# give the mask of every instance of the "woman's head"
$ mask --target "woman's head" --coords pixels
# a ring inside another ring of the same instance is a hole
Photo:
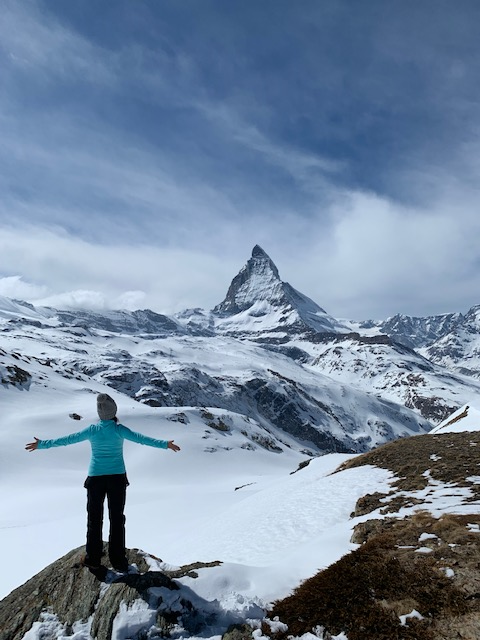
[[[115,418],[117,411],[117,406],[114,400],[107,394],[101,394],[97,395],[97,410],[100,420],[111,420]]]

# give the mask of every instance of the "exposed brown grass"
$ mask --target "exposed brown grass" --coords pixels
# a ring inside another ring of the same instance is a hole
[[[331,634],[345,632],[350,640],[449,640],[456,637],[471,640],[480,639],[480,579],[477,575],[480,562],[480,533],[471,533],[467,527],[468,523],[480,523],[480,516],[445,516],[437,520],[426,512],[421,512],[412,517],[402,520],[376,521],[381,525],[359,549],[343,557],[337,562],[300,585],[291,596],[274,604],[270,617],[276,616],[288,626],[288,631],[274,636],[278,640],[292,635],[297,637],[322,625]],[[401,626],[399,616],[409,614],[414,608],[422,614],[423,620],[409,619],[406,626]],[[439,537],[419,542],[421,533],[431,533]],[[432,554],[418,553],[417,548],[426,546],[432,547]],[[448,566],[456,573],[453,578],[447,577],[445,571]],[[273,636],[266,628],[264,634]]]
[[[399,490],[410,491],[425,488],[429,482],[423,474],[430,470],[430,476],[436,480],[471,488],[475,499],[480,499],[480,486],[469,482],[466,478],[480,475],[480,432],[472,432],[452,433],[433,435],[428,434],[401,439],[388,443],[369,452],[360,455],[341,465],[337,471],[364,465],[372,465],[387,469],[393,472],[398,479],[391,485]]]
[[[444,424],[442,428],[444,428],[453,424],[459,421],[468,416],[468,414],[469,406],[466,406],[463,412],[459,414],[452,418]]]

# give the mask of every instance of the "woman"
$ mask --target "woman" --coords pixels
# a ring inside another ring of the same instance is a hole
[[[40,440],[35,437],[35,441],[27,444],[25,448],[29,451],[73,444],[86,440],[90,441],[92,454],[87,478],[84,485],[87,490],[87,532],[85,565],[94,572],[101,571],[101,558],[103,554],[102,530],[103,526],[104,501],[107,496],[110,525],[109,538],[109,557],[113,568],[119,571],[128,571],[128,564],[125,548],[125,523],[124,508],[128,483],[123,455],[123,443],[125,439],[141,444],[159,448],[169,449],[176,452],[181,448],[172,441],[158,440],[133,431],[118,422],[116,417],[117,406],[114,400],[107,394],[98,394],[97,399],[97,410],[100,421],[77,433],[51,440]]]

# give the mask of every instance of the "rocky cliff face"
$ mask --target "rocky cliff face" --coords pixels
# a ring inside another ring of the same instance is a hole
[[[276,441],[279,447],[293,435],[299,450],[308,449],[312,452],[360,452],[397,437],[426,432],[431,428],[429,422],[420,415],[387,399],[379,398],[321,374],[318,366],[309,354],[293,347],[285,352],[241,342],[231,338],[201,339],[171,338],[167,341],[152,336],[142,341],[139,335],[115,337],[92,333],[80,335],[64,334],[63,328],[51,332],[42,331],[39,338],[36,328],[28,330],[30,350],[34,335],[42,349],[48,336],[50,358],[46,360],[24,356],[15,361],[11,355],[0,353],[0,366],[8,367],[17,361],[29,374],[33,385],[57,386],[59,376],[76,380],[80,389],[95,383],[104,384],[140,402],[156,407],[213,407],[238,414],[254,421],[263,432],[263,439]],[[117,341],[123,348],[116,347]]]
[[[378,330],[390,336],[393,340],[416,350],[431,362],[445,368],[449,372],[466,376],[476,379],[480,379],[480,305],[475,305],[466,314],[458,313],[450,313],[422,318],[403,315],[399,314],[383,322],[373,324]]]
[[[419,348],[427,346],[454,330],[463,317],[461,313],[450,313],[436,316],[424,317],[415,317],[398,314],[382,322],[378,325],[381,332],[389,336],[393,339],[411,348]]]
[[[480,379],[480,306],[476,305],[469,310],[467,314],[459,316],[449,331],[440,336],[438,340],[429,344],[423,349],[423,353],[432,361],[448,369],[475,379]]]
[[[134,334],[139,333],[163,336],[168,335],[185,333],[184,329],[172,319],[164,315],[156,313],[150,310],[139,310],[131,312],[125,311],[113,311],[102,313],[86,312],[78,311],[73,312],[69,311],[58,311],[56,315],[59,321],[65,326],[82,328],[86,330],[98,329],[115,333],[125,333]]]

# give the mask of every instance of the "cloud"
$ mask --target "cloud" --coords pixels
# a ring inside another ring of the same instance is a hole
[[[46,297],[35,299],[34,302],[37,306],[46,306],[61,309],[83,309],[99,311],[103,311],[110,308],[105,294],[97,291],[83,290],[77,290],[51,295]]]
[[[119,295],[116,301],[114,301],[112,307],[117,308],[131,310],[136,310],[141,308],[145,304],[146,298],[146,292],[137,290],[135,291],[127,291]]]
[[[22,277],[8,275],[0,281],[9,283],[8,297],[17,297],[38,304],[76,308],[84,306],[91,309],[114,308],[135,308],[139,305],[164,313],[172,313],[190,306],[213,306],[223,298],[229,282],[229,274],[243,266],[221,255],[172,247],[162,248],[146,243],[142,245],[116,243],[108,246],[83,240],[60,229],[46,229],[30,226],[22,229],[4,227],[0,236],[0,274],[21,270]],[[30,283],[41,282],[42,286]]]
[[[331,234],[325,236],[320,229],[320,224],[312,227],[311,243],[305,245],[300,265],[287,258],[288,275],[298,282],[303,280],[306,293],[335,315],[354,319],[381,318],[398,313],[414,315],[426,315],[466,310],[479,302],[480,274],[478,268],[480,253],[476,239],[480,232],[480,220],[477,215],[476,198],[450,199],[446,197],[427,208],[411,208],[371,193],[350,192],[332,207],[331,216],[335,223]]]
[[[71,82],[73,78],[80,79],[84,82],[93,82],[99,85],[109,85],[116,79],[112,69],[115,57],[106,55],[106,50],[94,45],[87,39],[62,24],[53,13],[45,10],[41,3],[34,0],[6,0],[2,6],[1,41],[0,49],[8,60],[16,75],[23,73],[31,77],[34,73],[37,85],[60,80]]]
[[[118,295],[108,295],[104,292],[89,290],[75,290],[48,295],[44,297],[33,291],[28,295],[22,299],[32,302],[38,306],[43,306],[52,307],[58,309],[67,309],[71,310],[84,309],[95,311],[116,310],[120,309],[133,311],[141,308],[146,296],[145,292],[139,291],[127,291]]]
[[[22,276],[16,275],[0,278],[0,295],[11,298],[29,301],[27,300],[36,299],[40,297],[45,296],[48,290],[45,285],[36,285],[23,280]]]
[[[174,246],[161,248],[145,241],[142,245],[115,242],[108,246],[69,235],[60,229],[4,229],[0,237],[0,273],[17,268],[22,270],[22,278],[9,276],[0,280],[0,293],[39,304],[63,308],[126,309],[147,308],[170,314],[188,307],[211,308],[223,299],[231,280],[245,263],[257,241],[278,265],[281,278],[311,297],[333,315],[352,319],[383,318],[396,313],[423,315],[466,310],[478,302],[475,292],[480,289],[480,252],[477,246],[480,224],[474,199],[454,197],[455,192],[425,209],[411,208],[371,193],[353,192],[343,194],[328,210],[333,224],[327,229],[323,223],[325,212],[320,211],[318,220],[287,221],[288,234],[281,226],[260,224],[256,227],[216,229],[215,241],[201,250]],[[223,243],[225,249],[216,251],[217,243]],[[235,251],[228,251],[236,239]]]

